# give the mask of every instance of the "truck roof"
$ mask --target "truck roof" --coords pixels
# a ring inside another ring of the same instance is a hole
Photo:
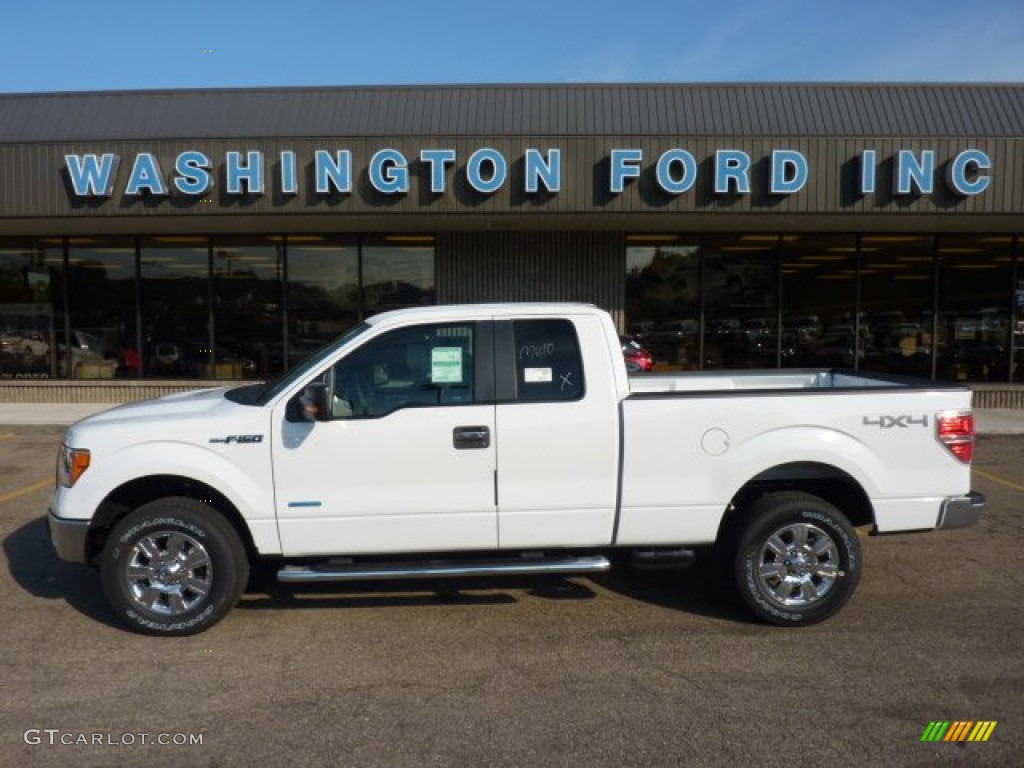
[[[435,305],[392,310],[377,314],[367,319],[368,324],[375,325],[419,318],[425,320],[471,318],[491,316],[511,317],[544,316],[593,315],[603,311],[591,304],[570,302],[532,302],[530,303],[494,303]]]

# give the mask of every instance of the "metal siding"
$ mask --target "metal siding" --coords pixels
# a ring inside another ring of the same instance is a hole
[[[767,94],[762,90],[754,88],[745,90],[742,96],[750,102],[753,107],[755,122],[753,127],[759,133],[771,132],[771,121],[766,102]]]
[[[439,236],[436,249],[438,302],[442,304],[502,301],[572,301],[593,303],[611,312],[620,322],[624,308],[625,284],[625,251],[621,236],[589,233],[533,233],[499,232],[495,233],[446,233]]]
[[[949,135],[955,132],[952,126],[951,111],[945,108],[943,102],[943,95],[946,89],[936,89],[922,92],[922,100],[928,105],[927,114],[931,115],[937,130],[944,135]]]
[[[992,126],[996,128],[995,135],[1021,135],[1020,122],[1011,123],[1007,120],[1008,116],[1001,99],[995,99],[990,102],[981,98],[982,93],[966,93],[968,101],[973,102],[974,110],[964,110],[965,120],[967,115],[974,113],[983,113],[988,117]]]
[[[995,100],[992,106],[992,114],[997,117],[1008,135],[1022,135],[1021,126],[1024,122],[1024,116],[1022,108],[1024,101],[1007,98]],[[1003,91],[1009,96],[1010,88],[1004,87]]]
[[[858,119],[856,123],[851,121],[850,128],[850,133],[854,135],[864,134],[877,135],[880,131],[881,121],[874,104],[862,98],[860,93],[849,91],[845,93],[857,115]]]
[[[891,91],[891,100],[893,107],[893,112],[892,135],[899,136],[910,134],[910,123],[915,113],[916,106],[910,104],[911,101],[916,101],[915,94],[903,91]]]
[[[902,134],[902,129],[897,125],[896,106],[893,100],[893,96],[888,90],[880,91],[879,97],[876,103],[877,111],[880,121],[880,127],[878,133],[887,136]]]
[[[687,119],[693,112],[693,103],[688,94],[676,91],[668,91],[663,101],[664,117],[664,123],[666,127],[671,126],[676,133],[685,135],[691,133],[688,129]]]
[[[1003,167],[1012,169],[1012,176],[1018,183],[1005,185],[1006,191],[1004,198],[1004,206],[1007,210],[1020,212],[1024,211],[1024,183],[1019,182],[1024,178],[1024,148],[1020,142],[1004,140],[995,143],[1002,147],[1002,151],[1005,156]]]
[[[1020,132],[1020,126],[1024,124],[1024,100],[1017,98],[1013,88],[1008,86],[1003,89],[1005,93],[1004,97],[1000,102],[1000,107],[1005,109],[1009,114],[1009,126],[1004,129],[1004,133],[1012,132],[1015,125],[1018,136]]]

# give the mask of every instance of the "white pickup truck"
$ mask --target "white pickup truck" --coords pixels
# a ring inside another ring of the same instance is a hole
[[[536,573],[570,574],[604,571],[617,554],[638,565],[658,566],[687,563],[695,547],[718,545],[746,605],[758,618],[779,625],[808,625],[830,617],[850,599],[863,568],[855,525],[880,533],[963,527],[978,520],[985,498],[969,489],[974,430],[967,387],[819,370],[627,376],[616,330],[608,314],[585,304],[434,306],[389,312],[371,318],[275,382],[193,392],[114,408],[71,426],[60,449],[49,521],[52,542],[61,559],[98,566],[106,596],[120,618],[137,631],[175,636],[203,631],[219,621],[242,596],[255,558],[276,558],[284,583]]]

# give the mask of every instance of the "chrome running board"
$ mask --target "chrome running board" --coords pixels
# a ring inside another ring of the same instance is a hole
[[[278,581],[289,583],[419,579],[507,575],[577,574],[606,572],[610,567],[610,561],[605,556],[557,556],[513,559],[473,560],[432,560],[419,563],[413,561],[382,563],[325,563],[308,566],[287,565],[278,570]]]

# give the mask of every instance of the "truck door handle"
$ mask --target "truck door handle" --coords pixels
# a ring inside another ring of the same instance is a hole
[[[464,427],[456,427],[453,431],[453,444],[456,449],[487,449],[490,445],[490,429],[486,426],[466,426]]]

